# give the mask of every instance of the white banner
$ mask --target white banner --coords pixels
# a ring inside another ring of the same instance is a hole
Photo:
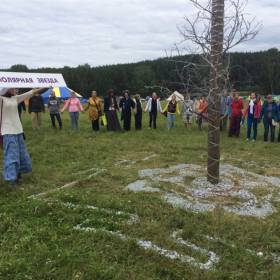
[[[1,72],[0,70],[0,88],[36,88],[51,87],[49,86],[56,87],[66,87],[66,84],[62,75],[63,74],[43,73],[30,73],[8,72]]]

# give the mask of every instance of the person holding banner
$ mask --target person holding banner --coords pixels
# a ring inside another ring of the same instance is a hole
[[[76,93],[73,91],[72,90],[70,98],[66,101],[64,106],[62,110],[61,109],[62,114],[66,109],[68,109],[70,117],[71,122],[71,126],[73,130],[78,130],[79,128],[79,111],[84,112],[84,110],[80,101],[78,97],[77,99]]]
[[[1,91],[0,102],[0,132],[3,142],[3,176],[5,181],[9,182],[12,186],[16,186],[18,182],[21,177],[21,173],[28,173],[32,171],[32,166],[30,157],[24,143],[23,134],[23,129],[18,112],[18,104],[22,102],[26,99],[30,99],[34,94],[39,94],[44,91],[41,89],[34,89],[23,94],[17,96],[17,89],[10,89],[5,91]]]

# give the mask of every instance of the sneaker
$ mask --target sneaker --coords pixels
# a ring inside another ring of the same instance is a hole
[[[248,138],[245,140],[248,142],[251,140]]]

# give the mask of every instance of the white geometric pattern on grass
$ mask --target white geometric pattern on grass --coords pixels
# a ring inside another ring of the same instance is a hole
[[[177,233],[173,233],[170,238],[173,242],[182,246],[183,247],[187,247],[199,253],[208,257],[207,263],[203,263],[188,255],[181,254],[174,250],[168,250],[157,245],[150,241],[135,238],[126,235],[118,231],[112,231],[105,228],[97,228],[88,226],[86,225],[91,221],[88,219],[72,228],[77,231],[82,231],[90,233],[101,232],[117,237],[124,241],[135,241],[137,245],[141,248],[172,260],[178,260],[184,263],[189,263],[189,264],[204,270],[210,270],[215,264],[219,262],[219,257],[214,252],[204,249],[177,236]],[[54,189],[37,194],[29,196],[29,199],[38,199],[50,204],[58,204],[69,209],[77,210],[78,209],[85,209],[91,211],[97,211],[112,215],[112,220],[114,216],[128,216],[127,225],[130,226],[140,223],[139,215],[111,209],[102,208],[92,205],[82,205],[50,199],[48,196],[57,192],[76,186],[81,180],[77,180],[72,182],[68,183],[61,187],[58,187]],[[78,172],[77,175],[86,174],[95,171],[92,173],[82,180],[86,180],[87,180],[107,170],[103,169],[92,168],[90,169]],[[148,160],[146,157],[144,161]]]
[[[138,172],[139,178],[138,180],[128,185],[126,189],[136,192],[159,193],[165,201],[175,207],[190,211],[201,212],[212,211],[218,206],[229,212],[244,216],[252,216],[260,218],[264,218],[276,211],[271,202],[279,200],[280,186],[280,178],[264,176],[235,167],[227,164],[221,165],[221,181],[217,186],[207,182],[206,171],[202,166],[190,164],[180,164],[166,168],[145,169]],[[160,188],[164,185],[165,189]]]

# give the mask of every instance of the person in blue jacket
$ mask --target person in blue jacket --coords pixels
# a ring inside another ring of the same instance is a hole
[[[260,120],[263,119],[264,129],[264,141],[267,142],[268,142],[268,137],[270,131],[270,138],[271,142],[274,142],[275,138],[275,132],[276,124],[278,120],[278,107],[275,101],[274,102],[271,95],[268,95],[262,107],[261,116],[260,115]]]

